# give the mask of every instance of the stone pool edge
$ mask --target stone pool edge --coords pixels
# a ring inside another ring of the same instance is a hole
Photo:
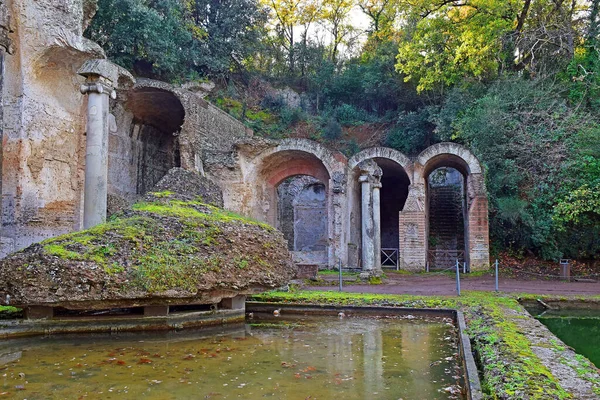
[[[163,316],[110,316],[88,317],[57,317],[50,319],[44,319],[30,320],[26,319],[0,320],[0,340],[24,337],[60,334],[83,333],[108,333],[146,331],[160,331],[207,327],[225,325],[244,322],[245,318],[244,309],[220,309],[222,310],[204,311],[178,312]]]
[[[472,400],[479,400],[483,399],[483,395],[478,371],[472,351],[469,337],[466,333],[466,325],[463,313],[458,310],[437,308],[439,309],[374,306],[345,306],[323,305],[314,305],[287,303],[279,303],[248,301],[246,303],[246,313],[257,312],[264,312],[271,313],[276,310],[292,313],[303,313],[308,311],[313,314],[322,315],[337,315],[337,313],[342,312],[349,314],[376,315],[381,315],[384,310],[386,314],[448,317],[453,319],[455,325],[458,329],[459,349],[464,370],[467,393],[467,399]]]

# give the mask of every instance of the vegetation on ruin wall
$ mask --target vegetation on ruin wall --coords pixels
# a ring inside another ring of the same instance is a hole
[[[41,243],[46,253],[67,260],[92,262],[103,268],[107,275],[119,275],[128,273],[124,265],[133,265],[134,276],[127,276],[128,285],[151,292],[159,292],[171,289],[185,290],[195,292],[198,284],[208,272],[218,273],[229,268],[230,272],[250,267],[257,268],[263,273],[271,268],[270,262],[251,252],[235,251],[242,249],[231,245],[232,241],[224,232],[229,227],[237,224],[255,226],[269,232],[275,231],[270,226],[198,201],[184,201],[170,198],[171,192],[152,193],[156,201],[139,202],[133,205],[133,211],[115,217],[108,222],[89,229],[52,238]],[[265,249],[273,245],[267,242],[262,245]]]
[[[463,311],[467,324],[467,332],[479,359],[479,366],[483,371],[483,380],[482,385],[486,398],[495,399],[534,398],[548,398],[561,399],[570,398],[570,395],[561,388],[556,379],[533,352],[529,341],[507,314],[506,310],[522,310],[521,306],[514,296],[477,292],[463,292],[462,297],[444,297],[401,295],[387,295],[329,292],[294,291],[292,292],[270,292],[254,296],[249,300],[292,303],[341,305],[374,305],[419,308],[436,308],[459,309]],[[577,368],[584,379],[589,379],[586,372],[595,370],[590,361],[582,357]],[[600,381],[591,380],[595,391],[600,395]]]
[[[600,62],[598,47],[599,0],[585,2],[510,0],[413,1],[387,0],[305,0],[290,2],[275,0],[187,1],[99,0],[99,10],[85,34],[102,45],[110,58],[140,75],[174,81],[213,79],[218,83],[211,100],[253,129],[257,134],[275,138],[290,136],[312,138],[351,155],[364,147],[385,144],[413,156],[435,142],[452,140],[470,147],[485,165],[490,204],[490,229],[493,251],[509,251],[512,255],[535,254],[551,260],[561,257],[587,259],[600,257]],[[352,9],[363,11],[370,25],[362,32],[352,17]],[[301,95],[293,104],[274,88],[290,87]]]

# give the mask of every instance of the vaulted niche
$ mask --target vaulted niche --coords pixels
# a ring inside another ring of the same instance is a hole
[[[151,189],[171,168],[180,166],[180,161],[178,137],[186,113],[180,101],[173,93],[160,89],[148,87],[134,89],[127,93],[127,99],[125,105],[125,115],[120,127],[111,133],[109,148],[109,181],[111,185],[111,191],[125,197],[130,197],[145,193]]]
[[[308,175],[298,175],[286,179],[277,186],[278,200],[278,229],[282,231],[288,243],[289,250],[306,252],[323,251],[327,250],[327,233],[328,229],[327,206],[327,198],[325,185],[318,180]]]
[[[331,234],[330,217],[329,186],[330,177],[327,169],[321,160],[311,153],[299,150],[283,150],[265,157],[259,169],[258,180],[259,184],[262,189],[261,215],[256,215],[261,219],[280,229],[283,233],[288,242],[288,246],[292,253],[293,260],[300,265],[316,265],[320,267],[328,266],[329,238]]]

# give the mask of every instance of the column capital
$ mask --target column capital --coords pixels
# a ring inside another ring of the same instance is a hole
[[[125,69],[105,59],[89,59],[79,69],[77,73],[86,78],[86,84],[101,84],[105,87],[110,87],[109,94],[117,87],[129,86],[135,84],[135,78]],[[82,87],[82,93],[94,92],[98,93],[102,93],[104,92],[93,88],[84,92],[83,85]],[[100,90],[106,90],[104,88]]]
[[[112,99],[116,99],[116,92],[114,88],[110,82],[100,77],[96,79],[88,77],[87,82],[80,86],[80,92],[83,94],[93,93],[109,95]]]
[[[370,178],[370,174],[368,172],[364,172],[364,173],[360,175],[358,181],[362,183],[364,183],[369,182]]]

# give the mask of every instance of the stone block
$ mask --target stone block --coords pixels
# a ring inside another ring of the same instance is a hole
[[[239,295],[231,298],[226,298],[222,299],[220,305],[222,309],[239,310],[244,310],[245,308],[246,295]]]
[[[298,269],[297,271],[296,278],[301,279],[309,279],[316,278],[318,271],[318,265],[314,264],[315,265],[304,265],[300,264],[302,265],[297,265]]]
[[[169,306],[145,306],[144,309],[144,316],[147,317],[152,317],[167,316],[169,313]]]
[[[54,314],[54,310],[52,307],[44,306],[30,306],[25,309],[25,319],[49,319],[53,318]]]

